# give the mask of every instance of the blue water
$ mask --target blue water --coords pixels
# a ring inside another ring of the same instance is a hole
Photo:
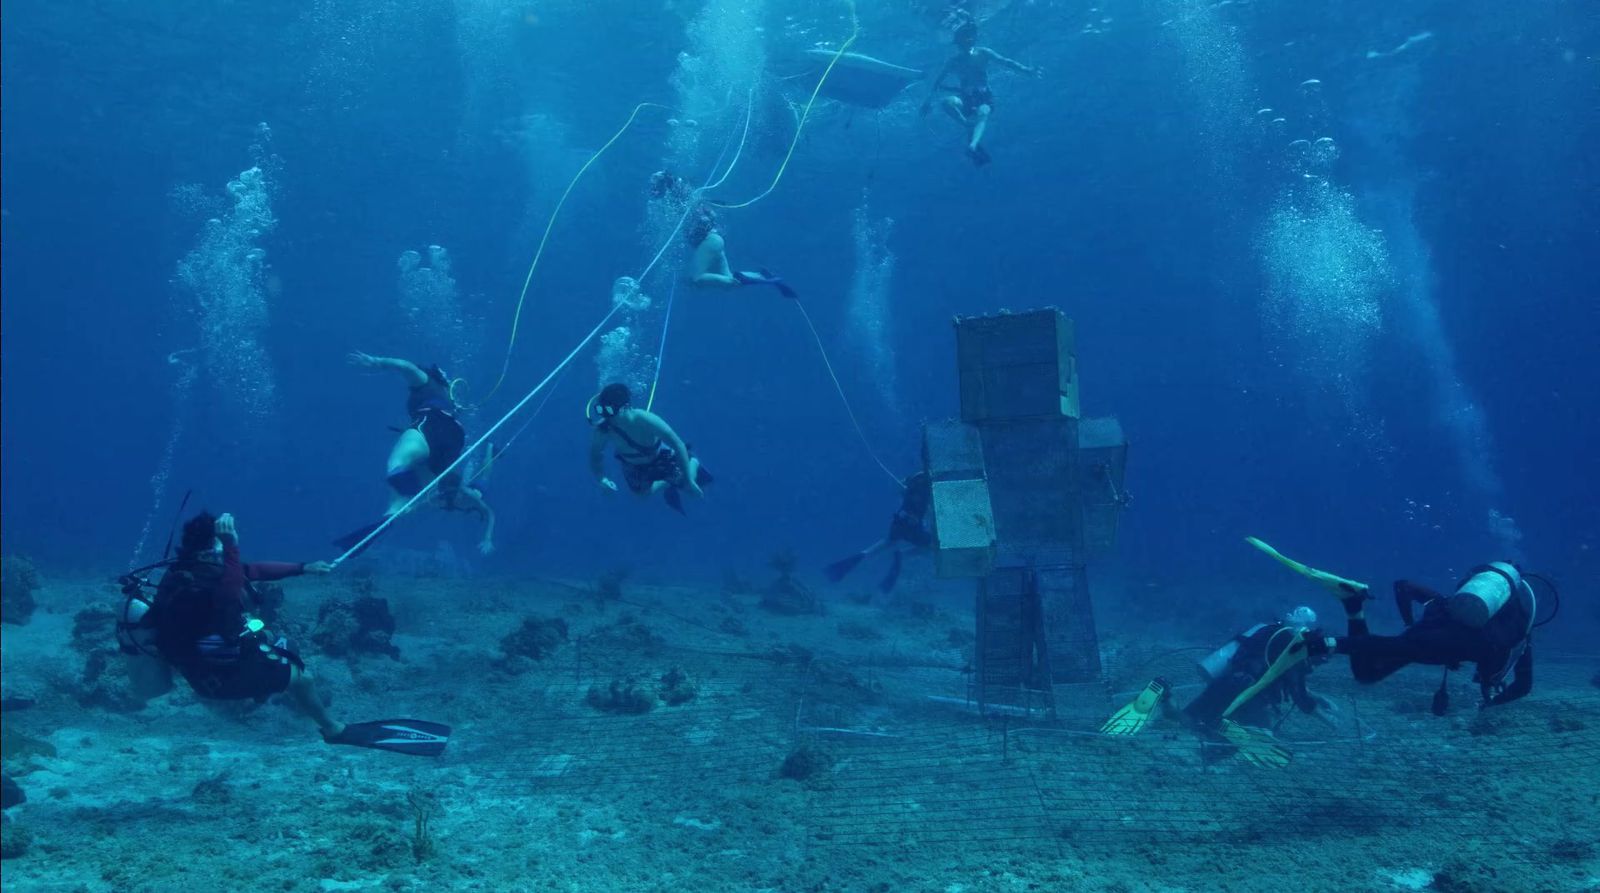
[[[973,169],[950,120],[916,115],[922,83],[880,112],[818,101],[776,189],[752,207],[724,212],[734,265],[773,267],[799,288],[874,452],[902,474],[919,462],[918,422],[956,413],[952,317],[1055,304],[1075,320],[1085,412],[1119,415],[1132,443],[1119,565],[1135,577],[1274,575],[1239,539],[1251,533],[1365,578],[1447,574],[1508,552],[1573,583],[1600,577],[1600,440],[1594,257],[1600,256],[1598,23],[1585,2],[1300,4],[996,3],[981,42],[1046,71],[1041,81],[994,71],[993,165]],[[473,416],[476,433],[541,380],[610,309],[612,281],[639,273],[661,242],[644,197],[647,175],[669,164],[700,178],[754,102],[752,134],[719,198],[757,196],[781,167],[809,81],[786,81],[795,51],[849,34],[846,6],[830,3],[593,5],[471,2],[122,4],[21,0],[7,4],[3,35],[3,547],[57,566],[112,571],[158,553],[179,498],[237,514],[254,556],[331,557],[328,540],[381,511],[383,463],[404,408],[399,383],[346,367],[350,349],[450,362],[481,396],[500,372],[518,293],[545,223],[567,182],[643,100],[699,111],[646,110],[571,192],[531,285],[506,384]],[[710,293],[678,289],[656,405],[719,478],[689,518],[601,493],[587,474],[581,407],[598,382],[591,344],[493,476],[499,552],[479,560],[472,523],[457,516],[407,518],[382,548],[431,550],[443,539],[482,573],[589,572],[621,563],[653,577],[714,578],[792,546],[812,568],[873,540],[897,498],[854,430],[799,312],[766,289]],[[855,50],[930,69],[949,51],[945,33],[912,3],[866,3]],[[656,302],[635,335],[653,353],[677,252],[644,285]],[[435,273],[420,286],[400,275],[406,251]]]

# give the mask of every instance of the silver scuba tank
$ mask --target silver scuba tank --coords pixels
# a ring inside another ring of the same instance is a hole
[[[1450,616],[1459,623],[1474,628],[1482,627],[1514,598],[1532,605],[1533,592],[1517,568],[1512,563],[1496,561],[1477,569],[1460,584],[1454,594],[1446,600],[1446,608]]]
[[[1247,639],[1264,628],[1266,624],[1262,623],[1254,626],[1232,639],[1198,662],[1197,666],[1203,677],[1209,681],[1215,681],[1225,675],[1232,660],[1238,652],[1242,640]]]

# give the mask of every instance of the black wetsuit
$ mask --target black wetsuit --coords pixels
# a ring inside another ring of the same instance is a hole
[[[925,524],[926,515],[931,506],[931,479],[926,472],[919,472],[905,479],[901,506],[892,519],[887,537],[888,543],[902,542],[921,549],[932,544],[932,536]]]
[[[1202,693],[1182,709],[1185,719],[1198,728],[1213,729],[1221,722],[1224,712],[1240,694],[1256,683],[1291,640],[1295,630],[1279,621],[1258,626],[1237,636],[1238,647],[1222,674],[1210,682]],[[1284,702],[1291,702],[1303,712],[1312,713],[1318,708],[1318,702],[1310,693],[1307,683],[1311,670],[1304,662],[1292,667],[1239,708],[1231,717],[1246,725],[1268,727],[1273,726]]]
[[[436,476],[458,459],[465,445],[465,431],[456,417],[457,407],[450,395],[449,385],[430,374],[424,383],[410,389],[407,400],[407,410],[411,420],[411,426],[423,435],[429,447],[428,467]]]
[[[1336,639],[1336,653],[1349,655],[1354,678],[1361,683],[1376,683],[1411,663],[1455,668],[1469,662],[1477,665],[1476,679],[1483,688],[1486,704],[1503,704],[1527,695],[1533,683],[1529,608],[1514,596],[1481,627],[1470,626],[1454,619],[1447,610],[1446,599],[1436,592],[1404,580],[1394,583],[1397,602],[1407,605],[1418,600],[1426,603],[1422,617],[1397,636],[1372,635],[1365,619],[1350,619],[1348,636]]]

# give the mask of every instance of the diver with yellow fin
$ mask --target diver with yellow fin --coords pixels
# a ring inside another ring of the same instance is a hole
[[[1314,610],[1302,606],[1271,622],[1259,623],[1239,634],[1199,662],[1198,668],[1206,683],[1204,691],[1180,710],[1170,702],[1170,684],[1163,678],[1154,679],[1132,702],[1117,712],[1101,729],[1102,734],[1121,736],[1137,734],[1153,717],[1158,705],[1166,718],[1177,719],[1210,743],[1202,753],[1207,765],[1233,754],[1257,766],[1277,768],[1287,765],[1293,755],[1267,730],[1283,723],[1283,705],[1290,702],[1301,711],[1332,722],[1337,714],[1332,701],[1310,691],[1306,683],[1311,671],[1305,642],[1308,629],[1317,622]]]
[[[1334,654],[1348,655],[1356,682],[1374,684],[1410,664],[1441,666],[1448,672],[1470,662],[1476,665],[1475,681],[1480,685],[1483,707],[1508,703],[1527,695],[1532,687],[1532,630],[1553,620],[1555,615],[1536,623],[1538,604],[1530,579],[1540,579],[1560,601],[1552,584],[1537,575],[1526,574],[1512,562],[1498,561],[1472,569],[1449,596],[1403,579],[1394,583],[1395,600],[1407,628],[1397,636],[1372,635],[1365,614],[1365,604],[1371,597],[1368,585],[1312,568],[1287,557],[1255,537],[1246,541],[1291,569],[1331,589],[1339,599],[1347,615],[1348,635],[1340,637],[1314,632],[1305,638],[1306,655],[1313,658]],[[1443,715],[1448,709],[1447,689],[1443,681],[1433,700],[1433,713]],[[1424,604],[1421,618],[1414,617],[1415,603]]]

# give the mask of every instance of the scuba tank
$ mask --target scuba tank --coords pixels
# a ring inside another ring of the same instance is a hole
[[[1250,628],[1232,639],[1198,662],[1197,666],[1206,681],[1215,681],[1225,676],[1232,661],[1237,654],[1241,643],[1265,628],[1267,624],[1261,623]]]
[[[153,611],[155,604],[154,584],[143,574],[148,571],[167,566],[171,562],[164,561],[157,564],[136,570],[119,578],[124,601],[118,613],[115,634],[119,649],[125,654],[132,656],[159,657],[156,644],[157,633]]]
[[[1447,613],[1456,621],[1473,628],[1481,628],[1515,597],[1530,608],[1529,615],[1531,621],[1534,596],[1532,590],[1515,565],[1508,562],[1494,562],[1474,569],[1459,585],[1455,593],[1446,600]]]

